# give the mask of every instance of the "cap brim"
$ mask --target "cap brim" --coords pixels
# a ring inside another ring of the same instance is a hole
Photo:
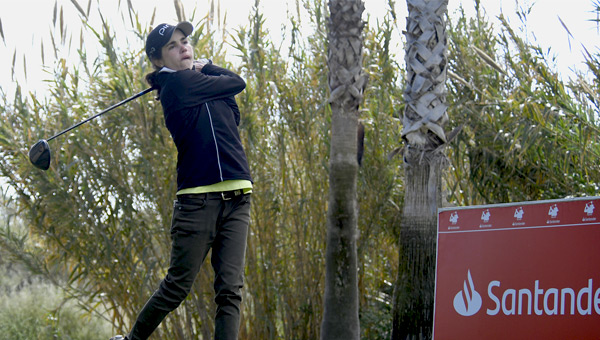
[[[182,31],[183,32],[185,36],[190,36],[193,31],[193,25],[189,22],[185,21],[176,25],[176,29],[178,29]]]

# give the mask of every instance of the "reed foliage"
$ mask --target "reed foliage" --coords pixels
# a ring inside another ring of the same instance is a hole
[[[46,173],[32,167],[26,155],[32,144],[148,87],[142,79],[151,70],[142,48],[118,49],[111,20],[105,20],[97,27],[83,26],[96,40],[85,41],[76,63],[59,58],[48,71],[50,95],[43,98],[20,90],[0,97],[0,174],[15,207],[1,226],[0,247],[14,259],[59,287],[88,312],[108,319],[116,332],[126,333],[140,308],[166,273],[170,243],[169,230],[174,192],[176,150],[165,127],[160,104],[148,95],[50,142],[54,160]],[[248,86],[237,98],[243,116],[240,128],[255,182],[248,249],[241,339],[317,339],[319,334],[322,312],[331,112],[328,104],[326,6],[325,1],[297,1],[308,13],[310,31],[301,30],[300,19],[291,14],[286,31],[290,38],[285,45],[274,45],[264,27],[265,17],[255,8],[244,25],[222,40],[213,16],[188,16],[178,1],[179,13],[197,27],[192,39],[198,56],[210,56],[215,63],[234,69],[246,79]],[[597,194],[600,181],[598,139],[600,55],[589,53],[590,76],[566,84],[552,71],[540,49],[521,40],[506,22],[501,37],[493,34],[485,17],[457,17],[450,29],[449,117],[451,126],[466,125],[447,152],[452,166],[446,177],[450,202],[461,205]],[[360,118],[365,126],[365,153],[358,174],[359,235],[357,242],[361,332],[364,339],[388,339],[391,331],[391,283],[397,275],[399,226],[403,203],[402,156],[390,157],[400,144],[403,67],[390,47],[391,37],[399,31],[391,11],[381,22],[369,22],[365,28],[363,66],[369,77]],[[213,312],[212,271],[208,261],[198,277],[191,295],[158,329],[154,339],[211,339]],[[142,47],[153,18],[140,18],[130,6],[120,18],[129,26],[137,45]],[[67,48],[65,23],[54,25],[54,49]],[[11,216],[18,216],[28,232],[16,233]],[[495,59],[503,73],[491,66],[473,46]],[[103,50],[98,59],[88,60],[85,47]],[[225,51],[230,44],[240,61],[233,63]],[[78,6],[84,23],[91,12],[89,6]]]

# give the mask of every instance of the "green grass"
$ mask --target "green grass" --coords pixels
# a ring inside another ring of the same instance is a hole
[[[34,277],[24,277],[19,271],[7,270],[3,267],[0,271],[0,340],[48,340],[52,339],[69,340],[84,340],[107,339],[111,336],[111,325],[97,318],[91,317],[85,313],[73,302],[65,302],[61,291],[52,285],[44,282]]]

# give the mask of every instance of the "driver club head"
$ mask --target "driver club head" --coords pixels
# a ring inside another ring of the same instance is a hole
[[[50,147],[49,149],[48,141],[53,139],[70,131],[112,110],[128,102],[154,90],[155,90],[154,86],[149,88],[118,103],[113,105],[97,114],[74,125],[45,140],[45,139],[40,140],[34,145],[32,147],[29,152],[29,157],[32,164],[36,167],[43,170],[48,170],[50,165],[51,158]]]
[[[47,141],[42,139],[32,146],[29,152],[29,158],[32,164],[36,167],[43,170],[48,170],[50,165],[51,157],[50,149]]]

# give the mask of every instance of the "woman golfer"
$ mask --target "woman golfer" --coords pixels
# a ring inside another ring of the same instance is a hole
[[[241,295],[247,234],[250,215],[250,195],[252,184],[248,164],[238,132],[240,113],[233,96],[245,89],[245,81],[234,72],[215,66],[209,60],[194,61],[193,49],[188,39],[194,28],[189,22],[182,22],[176,25],[161,24],[151,31],[146,42],[146,53],[156,71],[146,77],[149,83],[156,88],[163,108],[165,121],[178,151],[177,170],[177,198],[174,202],[171,230],[172,246],[170,264],[167,274],[140,312],[129,334],[124,339],[121,335],[111,339],[146,340],[170,311],[176,309],[190,292],[193,283],[208,252],[212,248],[211,263],[215,271],[214,285],[216,306],[214,339],[237,339],[239,327]]]

